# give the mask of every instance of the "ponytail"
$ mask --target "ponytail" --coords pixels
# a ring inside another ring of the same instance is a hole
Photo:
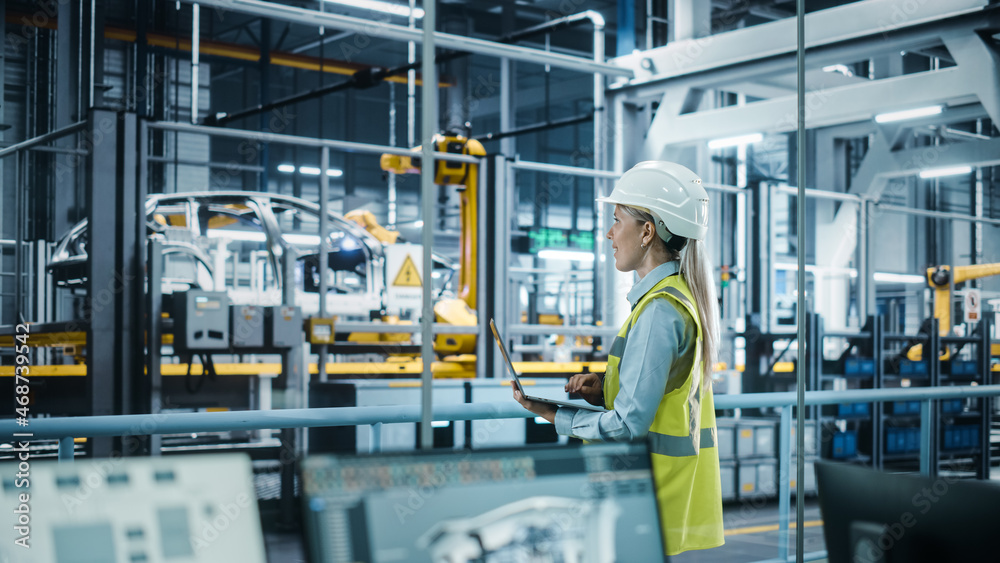
[[[689,240],[682,254],[680,272],[687,283],[695,300],[695,304],[699,315],[702,328],[701,355],[703,366],[703,385],[710,385],[712,372],[717,361],[720,332],[719,310],[713,273],[714,269],[708,255],[704,242],[699,240]]]

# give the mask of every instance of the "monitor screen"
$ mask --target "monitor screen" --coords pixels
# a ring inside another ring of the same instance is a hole
[[[315,456],[303,461],[303,479],[307,536],[312,563],[357,562],[561,562],[663,561],[664,554],[648,449],[645,443],[612,443],[575,446],[357,456]]]
[[[962,480],[949,476],[932,477],[886,473],[842,463],[816,462],[815,468],[827,550],[830,563],[907,563],[996,560],[996,523],[993,517],[1000,502],[1000,487],[996,483]]]

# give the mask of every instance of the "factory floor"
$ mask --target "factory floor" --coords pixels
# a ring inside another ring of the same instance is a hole
[[[724,518],[726,533],[726,544],[719,548],[697,552],[690,552],[671,559],[672,563],[746,563],[776,558],[778,554],[779,535],[778,528],[778,505],[776,501],[764,503],[747,501],[724,504]],[[306,563],[305,555],[300,533],[266,532],[265,539],[269,563]],[[818,504],[816,498],[807,498],[805,505],[805,553],[825,550]],[[794,555],[795,535],[793,529],[789,538],[789,555]],[[794,523],[795,507],[792,503],[790,516]]]
[[[745,563],[773,559],[778,556],[779,534],[778,527],[779,517],[778,504],[776,500],[765,503],[749,501],[729,502],[724,505],[725,546],[709,550],[689,552],[671,559],[672,563]],[[806,554],[825,550],[825,545],[818,501],[815,497],[806,498],[804,516],[805,525],[804,550]],[[789,548],[788,555],[793,557],[796,543],[795,528],[789,532],[788,542]],[[793,527],[796,515],[796,507],[793,500],[790,509],[790,520]]]

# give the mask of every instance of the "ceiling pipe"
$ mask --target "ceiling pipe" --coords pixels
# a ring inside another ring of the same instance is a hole
[[[489,133],[474,137],[474,139],[484,143],[490,141],[497,141],[501,139],[516,136],[573,125],[594,121],[595,114],[591,113],[558,120],[553,120],[535,124],[508,131]]]

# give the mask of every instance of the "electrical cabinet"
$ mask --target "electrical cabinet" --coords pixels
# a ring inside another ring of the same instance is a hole
[[[288,306],[274,306],[265,308],[265,337],[267,345],[276,348],[290,348],[302,343],[303,337],[303,330],[300,310],[296,307]]]
[[[229,346],[229,330],[230,318],[228,297],[226,293],[196,289],[191,289],[187,291],[174,294],[172,312],[174,340],[174,349],[178,352],[203,352],[228,350]]]
[[[252,305],[233,305],[230,312],[230,327],[231,343],[234,348],[260,348],[264,346],[265,320],[263,307]]]

